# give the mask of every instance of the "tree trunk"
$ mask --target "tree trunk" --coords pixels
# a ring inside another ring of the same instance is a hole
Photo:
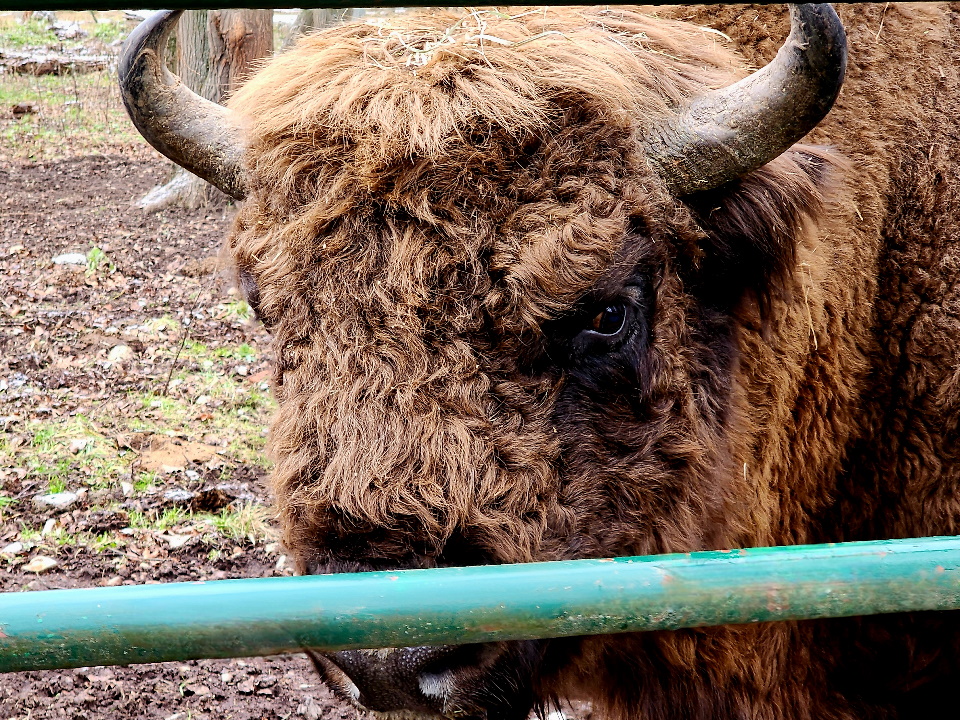
[[[220,96],[218,101],[222,101],[236,90],[251,72],[253,63],[273,52],[273,37],[272,10],[234,10],[210,11],[211,73],[219,83]]]
[[[200,10],[186,12],[181,16],[177,30],[177,65],[181,79],[187,87],[208,100],[223,102],[242,82],[256,60],[269,54],[273,50],[272,10]],[[138,202],[139,206],[151,212],[174,205],[191,208],[200,207],[222,194],[212,186],[178,166],[169,182],[152,190]]]
[[[343,9],[301,9],[282,45],[282,49],[286,49],[294,43],[298,37],[309,32],[327,27],[359,17],[365,13],[365,9],[360,8],[354,9],[347,8]]]

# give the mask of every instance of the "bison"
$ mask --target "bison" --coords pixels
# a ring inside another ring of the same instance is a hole
[[[228,245],[242,290],[274,338],[273,386],[279,407],[272,429],[273,480],[285,542],[302,573],[505,563],[957,533],[960,516],[960,181],[957,162],[960,14],[943,5],[843,6],[843,26],[829,5],[803,5],[784,8],[556,9],[410,14],[381,25],[354,23],[316,33],[264,65],[223,109],[194,97],[157,60],[177,13],[159,14],[132,37],[120,68],[125,101],[140,130],[157,149],[242,201]],[[339,694],[386,716],[518,720],[565,697],[589,698],[597,715],[612,720],[912,718],[957,707],[958,615],[920,613],[882,618],[795,622],[544,641],[314,654],[319,671]]]

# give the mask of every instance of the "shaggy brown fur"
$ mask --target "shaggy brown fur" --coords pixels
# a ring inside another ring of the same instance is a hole
[[[685,98],[731,82],[773,56],[787,26],[782,8],[659,9],[660,19],[621,9],[412,16],[382,28],[356,24],[324,31],[270,62],[231,102],[248,118],[250,191],[230,243],[241,280],[275,339],[274,481],[287,543],[303,571],[509,562],[955,533],[960,515],[957,427],[960,398],[960,262],[957,207],[958,15],[946,6],[843,6],[852,62],[838,106],[807,141],[727,188],[682,199],[671,198],[642,155],[644,132]],[[921,716],[943,699],[958,671],[955,617],[903,616],[894,618],[779,624],[497,646],[484,650],[484,672],[464,667],[451,711],[479,718],[521,718],[537,697],[580,693],[607,718],[885,718]],[[616,302],[628,308],[628,329],[613,342],[587,333],[592,318]],[[499,706],[490,686],[510,699]]]

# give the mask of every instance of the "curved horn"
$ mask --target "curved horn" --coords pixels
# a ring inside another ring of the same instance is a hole
[[[118,70],[120,88],[124,104],[131,119],[144,138],[162,154],[236,199],[242,200],[246,195],[241,165],[244,146],[238,123],[230,111],[193,93],[164,66],[163,57],[168,37],[182,11],[159,11],[140,24],[130,36],[123,47]]]
[[[679,196],[718,187],[759,167],[780,155],[815,127],[831,108],[840,90],[845,74],[847,55],[846,36],[839,18],[830,4],[791,4],[791,33],[772,62],[760,70],[730,86],[709,92],[696,98],[668,122],[652,130],[648,144],[648,156],[654,168],[674,194]]]

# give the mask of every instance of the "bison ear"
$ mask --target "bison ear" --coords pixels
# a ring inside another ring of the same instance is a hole
[[[694,284],[703,301],[729,310],[748,292],[752,292],[766,316],[771,299],[787,292],[790,285],[787,281],[795,265],[797,244],[803,236],[812,232],[824,221],[841,187],[846,161],[829,148],[796,144],[788,151],[766,165],[731,183],[711,191],[689,195],[684,199],[703,231]]]

